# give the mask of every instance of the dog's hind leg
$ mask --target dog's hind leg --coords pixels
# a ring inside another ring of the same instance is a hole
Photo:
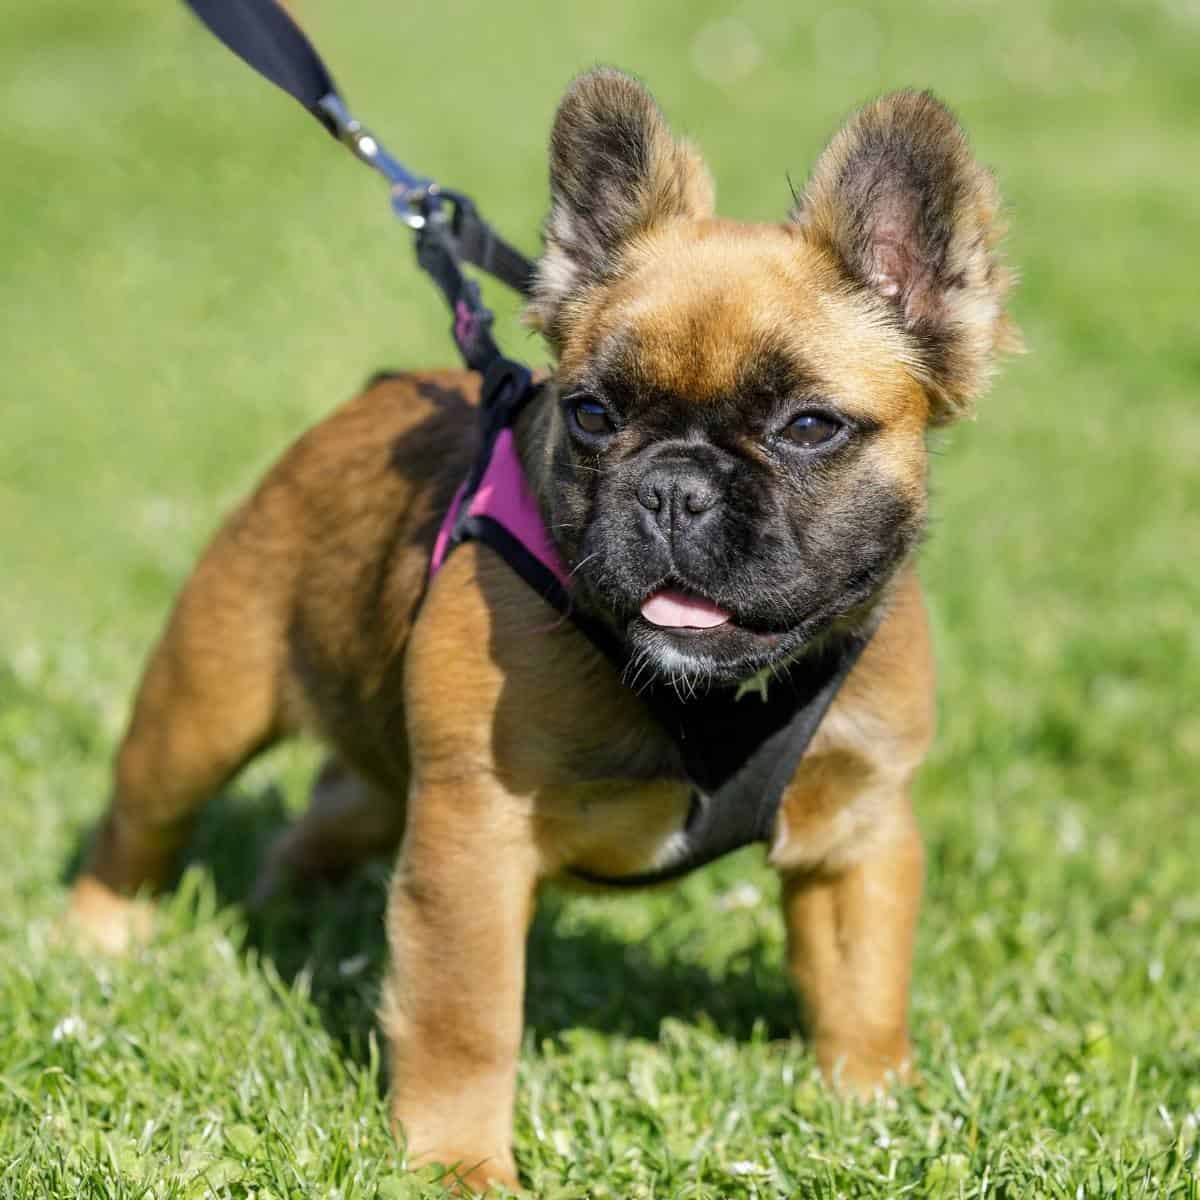
[[[388,790],[378,787],[333,756],[324,762],[314,781],[309,808],[297,823],[282,833],[268,850],[250,899],[251,905],[259,906],[291,881],[335,880],[360,863],[374,857],[394,853],[404,832],[405,798],[402,789]]]
[[[252,511],[243,510],[219,534],[181,593],[164,634],[146,665],[127,733],[116,757],[111,801],[72,893],[70,921],[88,940],[102,948],[119,952],[147,926],[148,912],[131,897],[163,885],[201,805],[253,755],[288,730],[281,698],[286,655],[284,607],[264,562],[270,550]]]

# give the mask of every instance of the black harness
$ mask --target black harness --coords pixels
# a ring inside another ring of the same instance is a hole
[[[484,222],[470,199],[406,170],[348,111],[324,65],[305,36],[275,0],[185,0],[222,42],[267,78],[300,101],[326,129],[389,181],[393,211],[415,231],[418,262],[441,290],[453,314],[452,336],[467,366],[482,376],[479,412],[482,428],[481,451],[466,480],[450,544],[476,539],[493,549],[535,592],[577,626],[624,675],[629,664],[624,647],[608,629],[578,611],[569,592],[542,562],[495,520],[469,515],[470,502],[488,465],[498,435],[512,424],[538,390],[526,366],[503,357],[492,335],[492,315],[462,264],[470,263],[527,296],[532,288],[535,266]],[[672,880],[745,845],[772,840],[784,792],[832,701],[862,652],[867,637],[856,636],[833,642],[774,674],[762,689],[723,687],[684,699],[670,686],[656,682],[636,693],[675,744],[693,793],[687,817],[670,860],[644,873],[611,877],[573,869],[576,878],[612,886],[640,886]]]

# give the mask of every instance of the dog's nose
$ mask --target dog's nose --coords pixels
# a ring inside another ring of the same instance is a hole
[[[694,466],[685,464],[661,464],[648,470],[640,481],[637,490],[638,500],[644,510],[651,514],[658,529],[669,538],[696,523],[715,507],[719,498],[719,489],[706,473]]]

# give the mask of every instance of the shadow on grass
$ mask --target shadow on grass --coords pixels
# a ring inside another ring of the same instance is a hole
[[[560,929],[573,898],[550,890],[542,898],[530,936],[527,968],[526,1027],[536,1044],[577,1028],[657,1040],[663,1019],[673,1018],[701,1024],[740,1041],[763,1035],[782,1039],[797,1033],[795,1005],[779,967],[757,943],[739,951],[717,971],[652,952],[647,943],[626,940],[573,912],[569,930]],[[361,867],[337,885],[322,884],[281,896],[260,912],[241,910],[246,932],[242,951],[268,961],[289,987],[300,980],[327,1030],[354,1062],[366,1063],[387,959],[384,917],[390,862],[380,859]],[[232,789],[206,804],[180,868],[199,867],[209,876],[219,905],[240,908],[251,887],[264,851],[289,819],[281,790],[273,785],[255,793]],[[68,881],[79,867],[84,841],[63,868]]]

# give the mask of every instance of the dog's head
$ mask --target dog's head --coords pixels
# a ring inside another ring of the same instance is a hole
[[[694,681],[738,681],[794,656],[830,630],[864,620],[920,537],[926,510],[926,431],[965,412],[985,385],[996,354],[1018,338],[1002,307],[1011,279],[997,257],[999,197],[992,176],[976,164],[953,116],[932,96],[904,91],[860,110],[826,148],[790,222],[751,226],[714,218],[711,177],[693,147],[674,139],[654,101],[636,81],[610,69],[578,78],[559,107],[550,144],[551,207],[530,315],[558,355],[540,488],[582,606],[602,615],[655,674]]]

